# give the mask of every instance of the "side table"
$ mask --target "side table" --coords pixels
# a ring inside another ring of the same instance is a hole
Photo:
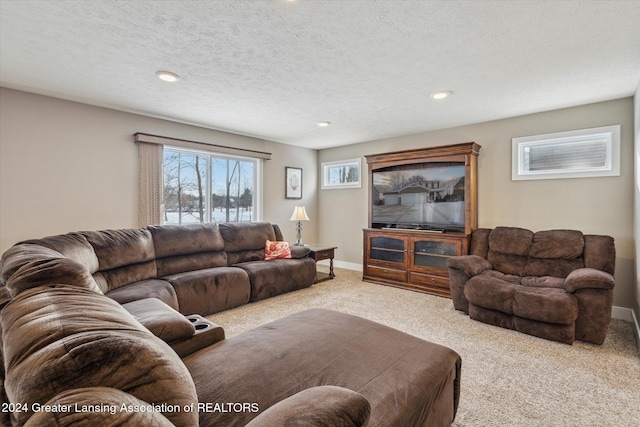
[[[329,246],[314,244],[305,244],[311,251],[309,255],[316,263],[321,260],[329,259],[329,272],[328,274],[320,272],[316,273],[315,283],[327,280],[333,279],[335,276],[333,269],[334,250],[338,248],[334,246]]]

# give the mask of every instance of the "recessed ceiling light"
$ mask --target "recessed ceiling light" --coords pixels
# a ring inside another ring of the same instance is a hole
[[[317,126],[322,127],[326,127],[330,125],[331,123],[327,121],[319,121],[321,122],[317,122]]]
[[[447,90],[443,90],[445,91],[440,91],[432,93],[431,93],[430,97],[436,100],[446,99],[444,98],[446,98],[452,94],[452,92]]]
[[[176,74],[172,72],[166,71],[158,71],[157,70],[156,75],[159,79],[164,81],[167,82],[176,82],[180,77]]]

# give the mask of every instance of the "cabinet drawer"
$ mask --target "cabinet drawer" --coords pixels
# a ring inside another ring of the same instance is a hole
[[[323,250],[315,252],[314,253],[314,259],[318,261],[319,260],[321,260],[333,258],[334,254],[334,250],[332,249],[328,249],[330,250]]]
[[[430,287],[441,288],[449,290],[449,281],[448,277],[444,277],[432,275],[418,273],[412,272],[410,282],[415,284],[426,285]]]
[[[388,268],[379,267],[368,265],[366,268],[366,275],[378,277],[382,279],[395,280],[393,281],[407,282],[407,272]]]

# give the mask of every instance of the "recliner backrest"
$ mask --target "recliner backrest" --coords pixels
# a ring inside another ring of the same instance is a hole
[[[116,230],[93,231],[81,232],[94,249],[99,262],[99,270],[92,275],[104,293],[132,283],[157,277],[157,270],[155,256],[155,250],[151,233],[146,229],[120,229]]]
[[[98,258],[89,242],[80,233],[70,233],[63,235],[51,236],[40,239],[29,240],[18,243],[6,251],[2,257],[2,280],[6,285],[11,295],[15,296],[27,289],[56,281],[60,283],[70,283],[99,293],[103,292],[92,276],[99,268]]]
[[[524,276],[535,276],[537,277],[548,276],[564,278],[570,273],[575,270],[584,267],[584,261],[583,257],[584,247],[584,239],[583,235],[580,231],[570,230],[547,230],[534,233],[529,252],[527,264],[524,272]]]
[[[227,253],[227,259],[228,265],[244,262],[264,260],[264,251],[266,240],[276,241],[276,235],[273,225],[267,222],[255,222],[253,223],[223,223],[219,224],[220,231],[225,243],[225,250]]]
[[[525,229],[513,227],[497,227],[490,232],[488,239],[488,260],[493,265],[493,269],[508,274],[523,276],[526,268],[530,248],[533,237],[533,232]]]
[[[549,230],[534,232],[526,229],[514,227],[496,227],[495,229],[479,228],[472,233],[470,249],[470,254],[480,256],[490,261],[494,269],[506,274],[541,277],[546,276],[565,278],[570,272],[583,267],[598,269],[614,275],[615,267],[615,249],[614,240],[611,236],[597,235],[585,235],[581,232],[576,230]]]
[[[148,230],[152,233],[155,250],[158,277],[162,277],[167,275],[208,268],[227,266],[227,258],[224,246],[224,241],[217,224],[208,223],[196,224],[149,226]]]

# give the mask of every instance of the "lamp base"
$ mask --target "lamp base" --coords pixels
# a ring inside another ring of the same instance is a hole
[[[296,246],[304,246],[304,245],[301,240],[301,237],[302,225],[301,221],[298,221],[296,225],[296,243],[293,245]]]

